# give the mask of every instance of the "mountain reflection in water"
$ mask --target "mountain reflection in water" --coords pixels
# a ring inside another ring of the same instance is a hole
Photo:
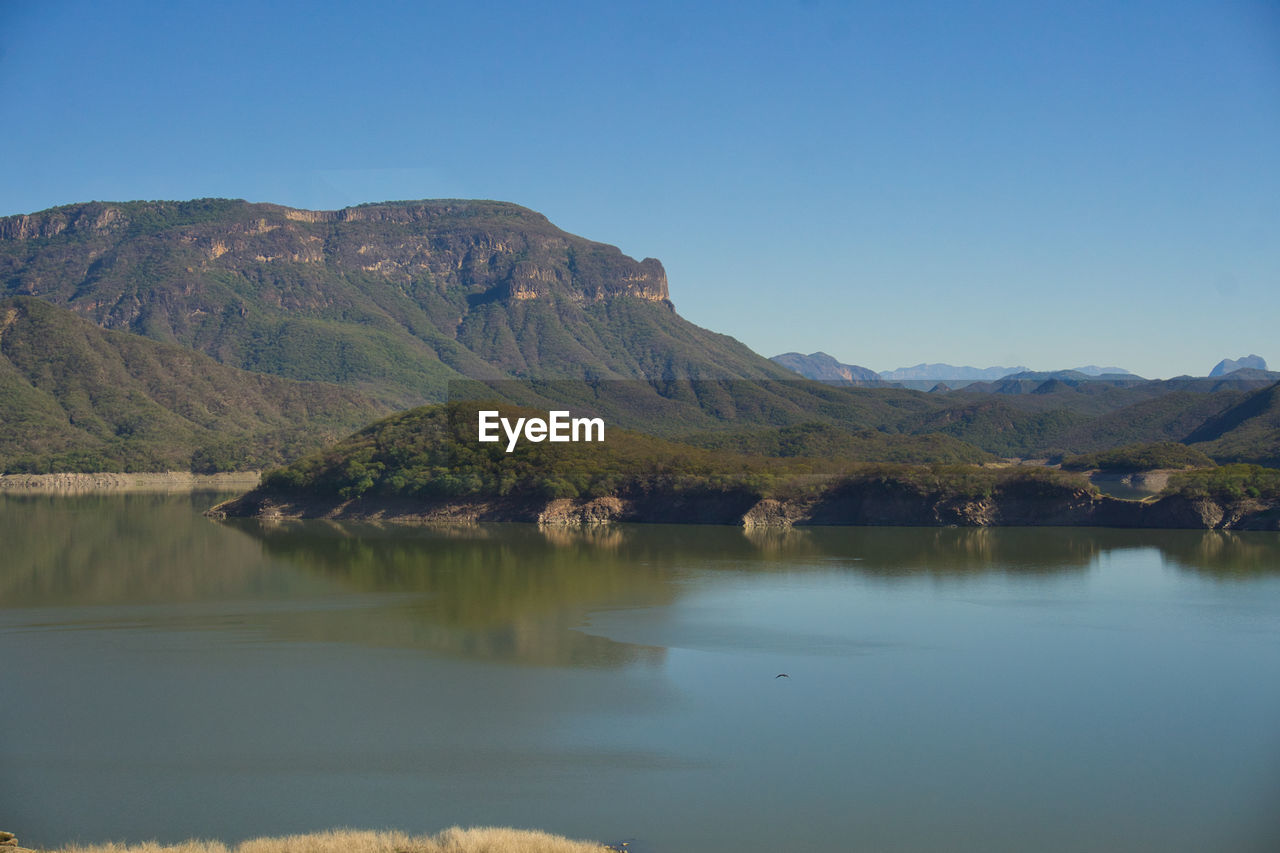
[[[619,642],[577,630],[594,610],[669,606],[682,595],[682,580],[694,571],[846,572],[885,582],[929,576],[940,580],[996,573],[1030,576],[1085,572],[1106,554],[1129,549],[1156,549],[1167,563],[1186,571],[1228,579],[1280,572],[1280,535],[1213,531],[1147,531],[1069,528],[879,528],[833,527],[747,531],[723,526],[629,525],[574,529],[511,525],[423,527],[307,521],[213,523],[197,513],[212,497],[130,494],[80,497],[0,496],[0,539],[9,548],[0,570],[0,598],[7,607],[55,607],[80,604],[134,605],[191,603],[181,615],[120,611],[119,619],[181,619],[186,626],[226,626],[229,620],[277,639],[412,648],[465,659],[510,660],[530,664],[606,667],[663,661],[664,648]]]

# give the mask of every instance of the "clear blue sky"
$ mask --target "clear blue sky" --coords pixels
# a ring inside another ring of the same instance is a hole
[[[1280,4],[1274,0],[1001,2],[765,3],[227,2],[190,4],[0,0],[0,215],[80,201],[223,196],[321,209],[387,199],[460,197],[504,199],[539,210],[569,231],[664,261],[677,310],[696,323],[735,336],[763,354],[819,350],[879,370],[929,361],[1057,368],[1089,363],[1124,366],[1144,375],[1205,374],[1218,359],[1256,352],[1280,369]]]

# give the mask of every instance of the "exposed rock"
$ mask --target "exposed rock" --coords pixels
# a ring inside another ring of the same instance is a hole
[[[1267,371],[1266,361],[1255,353],[1247,356],[1242,356],[1238,359],[1223,359],[1210,371],[1209,376],[1214,377],[1223,376],[1241,369],[1253,369]]]
[[[1204,528],[1213,529],[1219,527],[1225,515],[1224,508],[1217,503],[1206,498],[1188,498],[1178,495],[1165,498],[1150,505],[1145,514],[1146,526],[1174,528]]]
[[[208,273],[247,275],[262,291],[260,296],[289,310],[315,310],[328,307],[322,285],[299,287],[296,281],[263,274],[260,264],[294,263],[323,264],[336,274],[372,273],[404,287],[420,288],[427,279],[435,292],[458,291],[470,294],[473,302],[496,298],[524,300],[551,295],[593,303],[614,296],[630,296],[657,302],[669,302],[666,273],[658,259],[633,260],[613,246],[586,240],[558,229],[541,214],[513,204],[484,201],[443,200],[365,205],[333,211],[313,211],[227,200],[197,200],[193,202],[155,202],[112,205],[89,203],[0,219],[0,240],[24,241],[67,233],[83,235],[83,240],[59,246],[66,269],[88,271],[92,265],[98,298],[86,302],[75,290],[74,275],[58,281],[35,282],[35,273],[20,265],[5,272],[32,277],[30,291],[53,301],[77,300],[77,307],[105,327],[130,328],[156,307],[130,301],[134,256],[183,262],[190,275],[161,283],[151,297],[164,302],[165,315],[193,316],[198,308],[208,313],[216,282]],[[137,220],[150,223],[167,217],[174,223],[159,233],[129,228]],[[218,215],[200,217],[201,204]]]
[[[587,526],[605,524],[618,519],[624,514],[624,504],[619,498],[610,496],[584,501],[561,499],[551,501],[537,516],[537,524],[545,526]]]
[[[427,524],[464,524],[482,522],[532,522],[548,528],[595,527],[615,522],[714,524],[740,526],[750,531],[784,530],[801,526],[920,526],[924,527],[1085,526],[1132,528],[1229,529],[1280,530],[1280,507],[1252,500],[1223,505],[1210,499],[1190,499],[1175,495],[1152,501],[1125,500],[1095,493],[1089,489],[1045,483],[1015,483],[982,497],[942,497],[901,484],[873,481],[845,485],[816,496],[788,500],[758,499],[747,492],[652,494],[639,499],[608,496],[587,500],[422,501],[403,498],[364,498],[348,501],[320,496],[290,496],[261,488],[213,508],[208,514],[214,517],[251,517],[266,520],[317,518]]]
[[[748,530],[760,528],[789,528],[796,522],[804,518],[804,508],[793,502],[784,502],[773,499],[763,499],[753,506],[742,518],[742,526]]]

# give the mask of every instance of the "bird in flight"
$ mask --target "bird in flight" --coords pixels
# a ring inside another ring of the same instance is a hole
[[[777,675],[776,674],[775,679],[780,678],[789,678],[791,677],[787,674],[785,673],[781,673]]]

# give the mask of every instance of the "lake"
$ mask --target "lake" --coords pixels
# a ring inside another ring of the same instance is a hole
[[[829,528],[755,534],[729,528],[637,525],[571,532],[516,525],[419,530],[313,522],[213,522],[201,516],[215,495],[122,495],[75,497],[0,496],[0,825],[29,846],[112,840],[244,839],[342,826],[432,832],[451,825],[515,825],[605,841],[629,840],[637,853],[748,851],[1272,851],[1280,849],[1280,534],[1059,529]]]

